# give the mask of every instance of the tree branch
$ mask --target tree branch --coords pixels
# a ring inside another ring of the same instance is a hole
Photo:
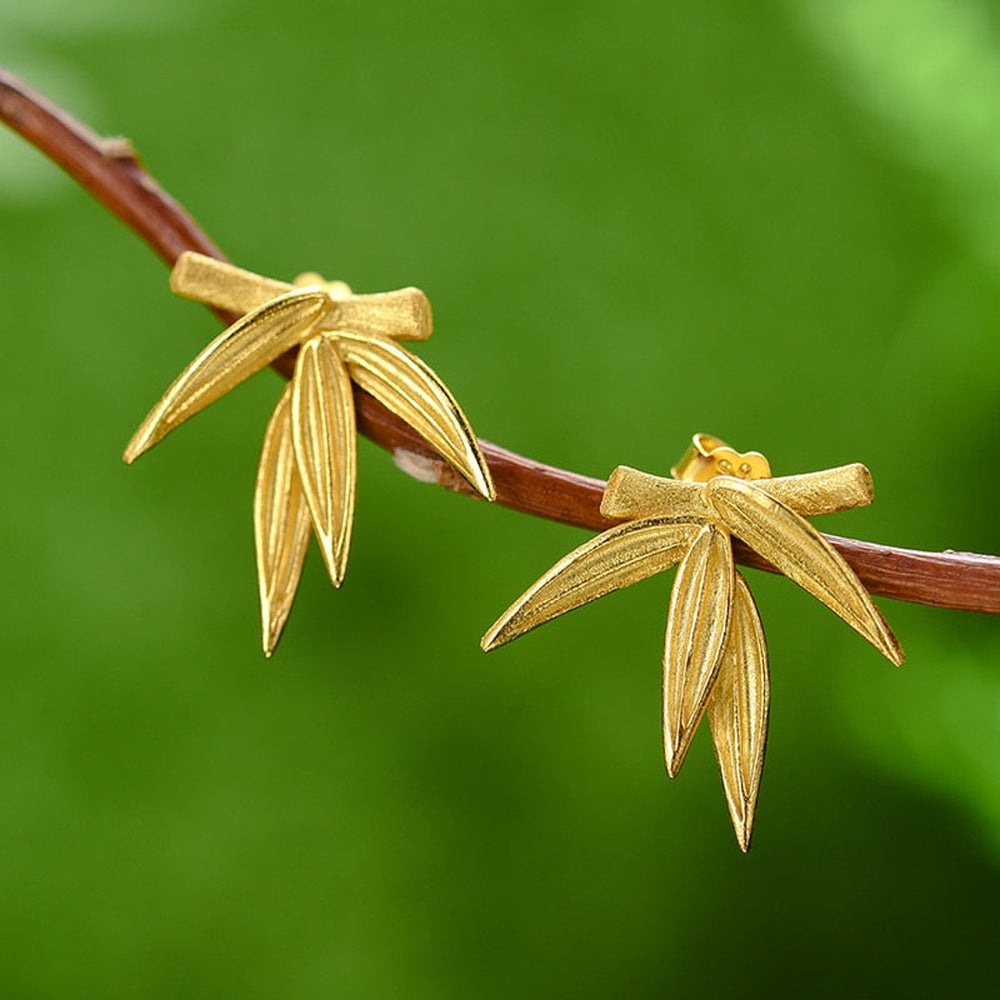
[[[0,119],[53,160],[141,238],[170,266],[186,249],[226,260],[210,239],[145,170],[127,139],[100,137],[0,67]],[[1000,557],[955,552],[929,553],[896,548],[827,535],[872,593],[919,604],[1000,614]],[[497,504],[585,529],[604,530],[613,524],[598,512],[605,482],[538,463],[484,441],[481,445],[495,482]],[[398,465],[413,476],[461,492],[470,492],[456,474],[404,423],[365,392],[355,388],[359,431],[394,454]],[[736,556],[742,564],[773,571],[760,557],[741,545]],[[288,377],[293,359],[287,355],[273,366]],[[222,322],[231,323],[235,317],[217,310]]]

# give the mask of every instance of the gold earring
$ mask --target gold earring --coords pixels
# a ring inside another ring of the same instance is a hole
[[[832,610],[897,666],[904,662],[901,647],[860,581],[843,559],[805,518],[866,505],[874,499],[870,472],[859,464],[802,475],[773,478],[767,458],[756,452],[739,454],[717,438],[699,433],[666,480],[620,465],[609,479],[600,508],[605,517],[623,521],[571,552],[519,597],[485,634],[481,645],[487,652],[576,607],[678,564],[668,617],[663,664],[663,731],[666,768],[671,778],[678,774],[702,715],[707,713],[734,829],[742,851],[749,849],[765,749],[769,703],[769,670],[765,637],[757,609],[744,577],[735,569],[731,539],[734,535]]]
[[[262,277],[200,254],[183,253],[171,273],[171,287],[176,293],[243,316],[216,338],[185,369],[143,421],[124,452],[129,464],[183,422],[291,349],[299,350],[293,376],[280,398],[266,432],[255,493],[254,516],[264,652],[271,656],[290,611],[311,531],[317,536],[332,583],[339,588],[345,574],[354,514],[356,467],[356,431],[352,382],[367,391],[416,430],[486,500],[496,497],[490,474],[476,437],[460,406],[439,377],[418,358],[399,345],[398,340],[426,340],[431,334],[431,310],[425,295],[416,287],[372,295],[355,295],[343,282],[328,282],[313,272],[300,276],[293,285]]]

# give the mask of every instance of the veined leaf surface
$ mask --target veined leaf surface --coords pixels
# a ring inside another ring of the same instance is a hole
[[[669,568],[681,559],[700,529],[697,525],[671,518],[649,518],[615,527],[597,536],[567,555],[518,598],[487,632],[482,641],[482,649],[489,651],[558,616],[609,593]]]
[[[294,291],[274,299],[245,316],[213,340],[179,376],[141,424],[126,449],[124,457],[128,464],[161,440],[166,434],[307,337],[331,302],[325,293],[314,288]]]
[[[356,437],[353,395],[350,378],[341,358],[329,337],[320,335],[306,342],[299,353],[292,384],[292,424],[294,448],[299,476],[327,568],[333,584],[339,587],[344,577],[353,522],[356,475]]]
[[[671,778],[677,775],[689,748],[720,665],[728,632],[733,589],[734,569],[731,540],[727,531],[713,524],[706,524],[699,532],[679,567],[673,588],[666,632],[663,683],[664,746],[666,766]]]
[[[813,526],[779,501],[760,490],[754,484],[727,477],[717,477],[706,484],[707,495],[725,527],[770,562],[779,570],[822,602],[863,636],[897,666],[903,662],[904,657],[898,642],[861,582],[843,559]]]
[[[454,397],[433,371],[422,361],[391,340],[345,331],[337,331],[332,334],[354,380],[413,428],[461,474],[479,494],[492,501],[495,495],[489,471],[469,422]]]
[[[731,818],[740,847],[745,852],[749,849],[766,745],[770,689],[766,640],[754,600],[745,579],[736,571],[731,624],[721,666],[707,703],[707,713]]]
[[[294,450],[292,426],[292,387],[288,385],[278,402],[266,432],[259,468],[254,499],[254,523],[264,651],[268,657],[272,654],[291,609],[310,538],[311,516],[301,485]]]

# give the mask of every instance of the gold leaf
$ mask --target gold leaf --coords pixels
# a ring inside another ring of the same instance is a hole
[[[518,598],[484,635],[481,645],[485,651],[489,651],[556,617],[615,590],[622,588],[673,566],[681,559],[699,530],[699,526],[669,518],[651,518],[617,526],[597,536],[567,555]]]
[[[292,384],[292,423],[294,447],[299,475],[328,572],[334,585],[340,587],[345,572],[353,520],[356,474],[356,437],[353,395],[348,371],[329,337],[318,336],[306,342],[299,352]]]
[[[706,709],[733,826],[741,849],[745,852],[749,849],[766,745],[770,690],[766,640],[754,600],[744,578],[738,571],[735,575],[732,618],[722,664],[708,700]]]
[[[722,658],[729,626],[734,570],[731,542],[728,532],[712,523],[701,529],[679,567],[673,588],[666,632],[663,683],[664,750],[668,774],[674,778],[680,769],[702,715]]]
[[[293,602],[310,537],[311,516],[301,485],[295,458],[291,416],[292,387],[288,385],[278,402],[266,432],[259,468],[254,499],[254,524],[264,652],[268,657],[274,651]]]
[[[705,484],[654,476],[626,466],[619,466],[610,475],[601,505],[601,512],[605,517],[625,519],[663,515],[712,518],[712,511],[705,496]],[[868,505],[873,501],[872,476],[865,465],[856,464],[800,475],[754,480],[753,485],[782,503],[803,517],[817,516]]]
[[[477,440],[465,415],[448,389],[425,363],[392,341],[347,331],[337,331],[333,336],[354,380],[413,428],[460,473],[480,495],[490,500],[495,498],[491,477]]]
[[[325,293],[315,288],[291,292],[270,301],[232,325],[210,343],[179,376],[144,420],[127,447],[124,457],[128,464],[158,442],[170,431],[307,337],[331,302]]]
[[[904,657],[898,642],[862,584],[844,560],[813,526],[772,496],[767,495],[754,484],[727,477],[719,477],[706,484],[707,496],[726,527],[783,573],[822,602],[870,642],[894,664],[901,665]]]

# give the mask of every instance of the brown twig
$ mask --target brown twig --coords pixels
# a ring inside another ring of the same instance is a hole
[[[114,215],[136,232],[170,266],[183,251],[192,250],[225,260],[211,240],[147,172],[126,139],[100,137],[0,67],[0,119],[53,160],[100,201]],[[827,535],[872,593],[919,604],[1000,614],[1000,557],[955,552],[929,553],[896,548]],[[603,530],[612,524],[598,513],[605,482],[541,464],[484,441],[482,447],[496,486],[496,502],[510,508],[587,529]],[[363,390],[355,389],[359,430],[379,445],[394,452],[400,464],[423,478],[462,492],[470,492],[444,461],[438,458],[415,432]],[[741,546],[736,553],[741,563],[763,569],[773,569],[750,550]],[[274,365],[285,377],[291,372],[288,356]],[[224,323],[234,318],[219,312]]]

